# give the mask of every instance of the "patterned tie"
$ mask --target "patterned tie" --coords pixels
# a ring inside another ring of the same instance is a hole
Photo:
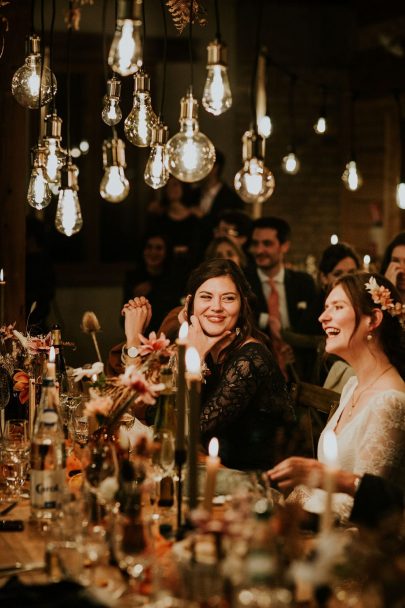
[[[270,287],[270,293],[267,301],[269,317],[269,328],[272,339],[273,347],[279,366],[286,380],[288,377],[285,358],[283,351],[285,344],[281,336],[281,318],[279,306],[279,295],[274,281],[272,278],[268,278],[268,283]]]

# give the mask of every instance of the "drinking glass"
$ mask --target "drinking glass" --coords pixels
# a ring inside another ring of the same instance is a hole
[[[1,450],[2,475],[6,485],[6,494],[13,500],[20,497],[22,487],[26,479],[29,462],[30,448],[30,444],[28,436],[28,420],[14,419],[6,421]]]
[[[83,395],[80,389],[79,383],[75,382],[73,375],[67,371],[67,391],[60,393],[60,402],[65,424],[66,424],[70,436],[74,436],[74,415],[77,410],[83,401]]]

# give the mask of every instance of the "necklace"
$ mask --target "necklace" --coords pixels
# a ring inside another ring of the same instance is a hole
[[[348,415],[350,418],[351,416],[353,411],[360,399],[363,394],[368,390],[374,386],[379,379],[388,371],[393,367],[391,364],[386,368],[370,383],[359,393],[356,399],[354,397],[354,390],[352,397],[350,408]]]

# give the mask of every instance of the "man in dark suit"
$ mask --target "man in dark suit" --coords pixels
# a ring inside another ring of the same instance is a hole
[[[256,310],[258,317],[259,328],[271,334],[274,340],[278,325],[279,333],[287,329],[297,333],[303,334],[307,333],[305,325],[307,310],[311,307],[316,296],[316,286],[311,276],[307,273],[286,268],[284,263],[284,259],[290,247],[291,230],[289,225],[285,220],[275,217],[263,217],[254,221],[250,243],[250,249],[254,262],[246,271],[246,275],[257,298]],[[301,367],[300,379],[305,379],[309,372]],[[302,359],[306,359],[302,355],[307,353],[294,353]],[[273,310],[270,310],[271,305],[273,301]],[[274,306],[278,309],[275,313]],[[292,353],[287,353],[288,358]]]

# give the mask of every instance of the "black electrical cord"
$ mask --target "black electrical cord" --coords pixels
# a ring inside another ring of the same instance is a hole
[[[257,18],[256,33],[256,47],[254,59],[254,68],[252,72],[251,88],[250,93],[251,112],[252,118],[253,128],[256,132],[257,128],[257,122],[256,99],[256,83],[257,79],[258,63],[261,47],[261,30],[263,18],[263,0],[260,0],[258,8]]]
[[[194,79],[193,68],[193,64],[192,41],[192,34],[193,12],[193,4],[194,0],[190,0],[189,19],[189,37],[188,41],[189,45],[189,49],[190,71],[190,91],[192,94],[193,90]]]
[[[219,4],[218,0],[215,0],[214,4],[215,8],[216,29],[216,41],[221,42],[220,20],[219,5]]]
[[[73,25],[71,20],[68,25],[67,44],[67,70],[66,93],[66,101],[67,107],[66,114],[67,118],[66,122],[67,138],[67,150],[68,156],[70,156],[71,146],[71,136],[70,132],[71,126],[71,63],[71,42],[73,29]],[[72,15],[73,4],[73,0],[69,0],[69,11]]]
[[[56,0],[52,0],[52,6],[51,23],[50,28],[49,45],[49,49],[50,67],[51,73],[53,76],[53,59],[54,37],[55,20],[56,12]],[[52,113],[56,113],[56,91],[52,89]]]
[[[159,118],[163,123],[164,106],[166,90],[166,85],[167,63],[167,25],[165,5],[165,0],[160,0],[162,14],[163,28],[164,32],[163,51],[163,68],[162,85],[162,89],[160,109]]]

